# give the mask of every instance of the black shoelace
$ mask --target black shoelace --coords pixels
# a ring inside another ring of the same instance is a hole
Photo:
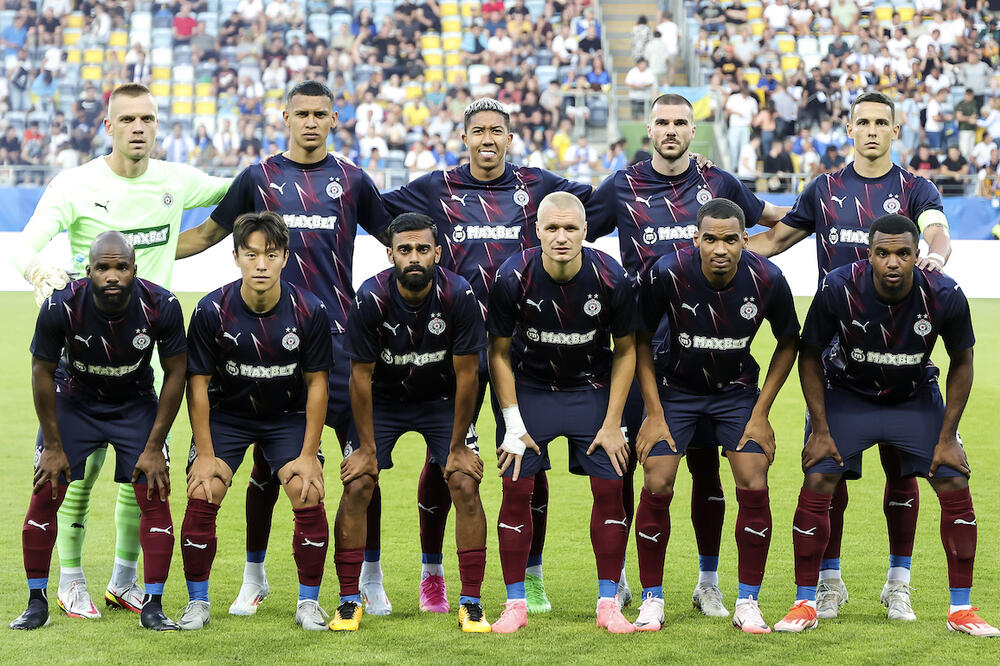
[[[467,611],[470,621],[474,622],[478,622],[482,621],[483,615],[483,611],[480,605],[472,603],[461,604]]]
[[[338,607],[337,611],[341,619],[348,620],[352,619],[356,609],[359,606],[354,602],[348,601],[343,603]]]

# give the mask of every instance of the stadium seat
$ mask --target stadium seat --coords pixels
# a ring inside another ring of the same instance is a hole
[[[749,26],[754,37],[760,37],[762,34],[767,24],[761,19],[754,19],[749,21],[748,22]]]
[[[101,81],[103,78],[102,68],[98,65],[86,65],[81,68],[81,78],[86,81]]]
[[[81,12],[72,12],[65,16],[66,26],[70,28],[82,29],[84,24],[84,18]]]
[[[782,72],[793,72],[798,68],[801,58],[798,54],[782,54],[780,62],[780,68]]]
[[[457,52],[450,52],[445,55],[444,60],[444,64],[447,68],[460,66],[462,61],[462,57],[461,53]],[[430,65],[429,61],[427,65]],[[426,62],[426,56],[425,59]]]
[[[886,25],[891,23],[893,12],[894,14],[894,9],[892,5],[887,3],[879,3],[874,6],[873,14],[875,19],[878,23]]]
[[[829,49],[834,40],[834,35],[819,35],[817,38],[817,50],[820,55],[825,56],[829,53]]]
[[[386,154],[386,169],[404,169],[405,155],[404,151],[398,150],[389,150]]]
[[[462,0],[460,4],[460,12],[463,19],[472,19],[480,15],[481,7],[480,2],[473,0]]]
[[[411,81],[405,85],[404,89],[406,93],[407,100],[420,98],[424,95],[423,87],[419,81]]]
[[[425,64],[429,67],[439,67],[443,64],[444,60],[442,51],[439,49],[435,49],[431,50],[422,50],[422,56]],[[458,57],[458,54],[448,53],[449,57]]]
[[[796,41],[795,36],[783,33],[778,33],[775,38],[778,47],[779,53],[785,54],[788,53],[792,53],[796,51]]]
[[[218,36],[219,20],[217,12],[202,12],[197,15],[198,21],[205,24],[206,35]]]
[[[219,13],[223,20],[227,19],[235,10],[239,3],[239,0],[220,0]]]
[[[151,32],[151,46],[153,49],[160,48],[165,48],[169,49],[173,47],[173,39],[172,30],[169,28],[153,28]]]
[[[817,38],[813,36],[800,36],[797,40],[797,47],[796,52],[800,55],[806,55],[819,53],[819,47]]]
[[[177,83],[175,82],[172,87],[172,93],[173,97],[184,97],[189,98],[194,96],[194,87],[192,83],[188,82],[183,82]]]
[[[82,34],[80,29],[76,28],[68,28],[62,31],[62,43],[64,47],[75,46],[78,42]]]
[[[544,14],[546,4],[545,0],[526,0],[525,5],[529,12],[532,19],[535,20],[539,20]]]
[[[154,48],[151,52],[151,62],[153,66],[160,65],[170,66],[173,62],[173,50],[170,48]]]
[[[168,66],[152,66],[152,80],[170,80],[172,76],[172,69]]]
[[[468,66],[467,70],[467,81],[472,84],[475,84],[489,77],[491,70],[488,65],[480,64],[473,64]]]
[[[349,14],[343,13],[335,13],[329,16],[329,30],[331,35],[335,35],[339,33],[341,24],[347,25],[350,29],[354,18]]]
[[[189,99],[173,99],[171,106],[171,114],[174,116],[189,116],[193,114],[194,108],[193,100]]]
[[[441,18],[442,17],[460,16],[459,4],[454,0],[445,0],[439,4]]]
[[[67,63],[80,63],[82,60],[82,55],[79,49],[75,48],[70,48],[65,50],[66,60]]]
[[[299,44],[304,46],[306,41],[305,36],[305,31],[298,29],[294,29],[292,30],[288,30],[285,34],[285,40],[286,44],[291,45],[293,41],[297,39]]]
[[[354,0],[353,5],[353,12],[356,17],[363,9],[367,9],[370,13],[374,11],[374,4],[373,0]]]
[[[446,71],[445,78],[447,83],[452,85],[457,83],[465,74],[464,68],[457,68],[449,69]]]
[[[204,125],[209,135],[214,135],[216,128],[216,117],[214,111],[212,114],[198,115],[193,119],[192,125],[196,128],[200,125]]]
[[[174,64],[190,65],[192,58],[192,50],[190,46],[186,45],[179,45],[173,48],[174,57]]]
[[[458,51],[461,44],[462,38],[460,33],[445,33],[442,37],[442,46],[445,51]]]
[[[109,47],[113,47],[128,48],[128,33],[124,31],[118,30],[111,33],[108,44]]]
[[[444,78],[444,73],[441,69],[437,68],[428,68],[424,73],[425,81],[429,83],[434,81],[443,82]]]
[[[200,116],[210,116],[214,117],[217,111],[217,103],[214,97],[208,97],[206,98],[200,98],[196,100],[194,109],[196,114]]]
[[[819,54],[809,54],[800,56],[806,72],[809,72],[813,69],[819,66],[823,59],[823,56]]]
[[[175,82],[180,82],[193,83],[195,76],[194,67],[188,63],[183,65],[175,65],[173,68],[173,75],[172,77]]]
[[[548,86],[549,82],[556,79],[558,75],[558,71],[556,67],[552,65],[538,65],[535,71],[535,75],[538,82],[539,89],[544,89]]]
[[[422,34],[421,41],[421,49],[426,50],[441,49],[442,47],[440,35],[436,33]]]
[[[17,134],[22,134],[25,129],[27,121],[27,112],[23,111],[8,111],[6,114],[6,119],[11,127],[17,130]]]
[[[139,29],[145,31],[151,31],[152,27],[152,14],[148,11],[133,11],[129,21],[130,30],[134,30]]]
[[[446,33],[460,33],[462,29],[462,21],[458,18],[443,18],[441,22],[442,31]]]
[[[100,48],[89,48],[83,51],[83,62],[87,64],[103,64],[104,60],[104,50]]]
[[[213,84],[210,82],[202,81],[195,84],[195,97],[200,98],[214,96],[214,91]]]
[[[150,90],[153,96],[158,100],[166,99],[170,97],[170,84],[168,80],[153,80],[150,85]]]
[[[751,89],[755,89],[761,77],[761,73],[759,69],[750,67],[746,67],[743,72],[743,80],[749,85]]]
[[[762,18],[762,14],[763,8],[761,2],[752,2],[744,5],[747,12],[747,19],[750,20]]]

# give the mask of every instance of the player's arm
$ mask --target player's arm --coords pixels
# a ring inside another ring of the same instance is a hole
[[[826,458],[831,457],[843,466],[843,463],[830,432],[825,410],[825,384],[821,356],[822,350],[804,342],[799,358],[799,373],[801,386],[810,419],[811,433],[802,451],[802,467],[804,471]]]
[[[453,355],[452,359],[456,380],[456,389],[454,405],[454,421],[450,449],[445,471],[446,479],[456,472],[462,472],[481,482],[483,475],[483,464],[481,458],[471,449],[466,446],[466,438],[472,424],[478,390],[478,376],[479,354],[464,354],[462,355]]]
[[[358,436],[358,447],[342,460],[341,467],[341,480],[345,485],[367,474],[375,478],[378,476],[374,435],[372,385],[375,363],[367,363],[351,360],[351,369],[349,381],[349,388],[352,411]]]
[[[147,480],[147,500],[152,499],[153,489],[158,488],[160,500],[165,502],[170,492],[169,468],[165,454],[167,436],[179,410],[186,382],[187,354],[182,352],[168,357],[160,356],[160,362],[164,377],[158,400],[157,413],[144,450],[137,461],[132,476],[132,483],[136,483],[140,474],[145,473]]]
[[[501,476],[513,462],[514,467],[512,479],[517,480],[520,470],[522,456],[528,447],[540,454],[540,451],[526,429],[518,407],[513,370],[510,359],[511,338],[494,336],[491,332],[489,337],[488,356],[491,384],[500,406],[505,426],[505,437],[498,447],[499,452],[498,463]]]
[[[178,237],[178,242],[175,255],[175,259],[182,259],[199,253],[211,247],[229,235],[230,231],[218,224],[212,217],[208,217],[199,226],[183,231]]]
[[[952,251],[950,232],[943,212],[938,210],[927,210],[918,217],[918,224],[921,228],[923,237],[927,244],[929,250],[927,254],[918,258],[917,266],[924,270],[941,271],[949,259]]]
[[[774,459],[776,445],[773,429],[769,422],[769,414],[778,393],[785,382],[794,364],[797,353],[798,336],[784,336],[778,338],[764,382],[737,449],[742,450],[745,444],[751,440],[757,443],[764,451],[770,464]]]
[[[784,251],[810,235],[811,231],[790,226],[782,222],[777,222],[772,228],[765,232],[750,236],[747,249],[767,257],[774,256]]]
[[[787,213],[791,211],[792,206],[778,206],[770,202],[765,201],[763,210],[758,221],[761,225],[772,228],[784,218]]]
[[[32,389],[35,408],[43,436],[43,451],[35,469],[33,493],[38,493],[46,483],[51,483],[52,500],[57,498],[60,473],[65,474],[67,482],[71,481],[69,463],[64,451],[57,420],[55,374],[57,363],[43,360],[33,355],[32,360]]]
[[[69,228],[74,216],[72,202],[62,193],[61,186],[62,180],[57,176],[44,191],[31,217],[20,234],[16,236],[9,251],[10,263],[27,281],[33,285],[36,303],[40,306],[53,291],[65,287],[69,279],[65,271],[58,267],[39,261],[38,253],[61,231]]]
[[[636,438],[636,451],[639,462],[644,463],[647,456],[658,441],[666,441],[671,450],[676,451],[676,446],[666,423],[656,384],[655,369],[652,348],[653,332],[639,329],[636,334],[636,373],[644,403],[646,414]]]
[[[223,461],[215,456],[209,423],[210,407],[208,392],[210,376],[190,373],[188,377],[187,390],[187,400],[190,423],[197,456],[191,465],[187,475],[188,496],[192,497],[196,489],[201,487],[208,502],[213,503],[212,485],[215,478],[227,485],[232,475],[227,473],[228,467]]]
[[[939,465],[946,465],[956,469],[968,477],[972,473],[965,452],[958,438],[958,424],[968,401],[973,380],[973,348],[949,352],[950,363],[946,381],[946,399],[944,419],[938,441],[934,451],[929,475],[933,477]]]
[[[599,447],[604,448],[616,472],[620,477],[627,468],[629,454],[628,447],[621,429],[622,415],[630,386],[635,375],[636,361],[636,352],[635,333],[614,338],[614,354],[612,364],[609,401],[604,422],[587,451],[588,456]]]

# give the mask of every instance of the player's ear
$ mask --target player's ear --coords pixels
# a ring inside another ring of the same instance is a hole
[[[439,263],[442,251],[440,244],[435,244],[434,251],[434,263],[437,264]]]
[[[745,250],[748,247],[749,235],[745,228],[742,234],[742,246]]]

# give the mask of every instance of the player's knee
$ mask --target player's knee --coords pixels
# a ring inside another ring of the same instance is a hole
[[[452,474],[448,480],[448,485],[452,500],[457,508],[474,505],[478,496],[478,491],[479,485],[473,477],[461,472],[457,472]]]
[[[353,480],[344,486],[343,499],[351,504],[358,504],[367,507],[375,487],[375,481],[370,475],[365,475]]]
[[[953,476],[949,477],[936,477],[929,479],[931,485],[936,493],[948,492],[962,490],[968,487],[968,479],[963,476]]]
[[[659,495],[667,494],[673,492],[673,479],[665,477],[661,475],[652,475],[646,474],[644,481],[644,487],[650,492]]]
[[[836,475],[814,473],[805,475],[803,487],[809,491],[824,494],[833,494],[842,476]]]

